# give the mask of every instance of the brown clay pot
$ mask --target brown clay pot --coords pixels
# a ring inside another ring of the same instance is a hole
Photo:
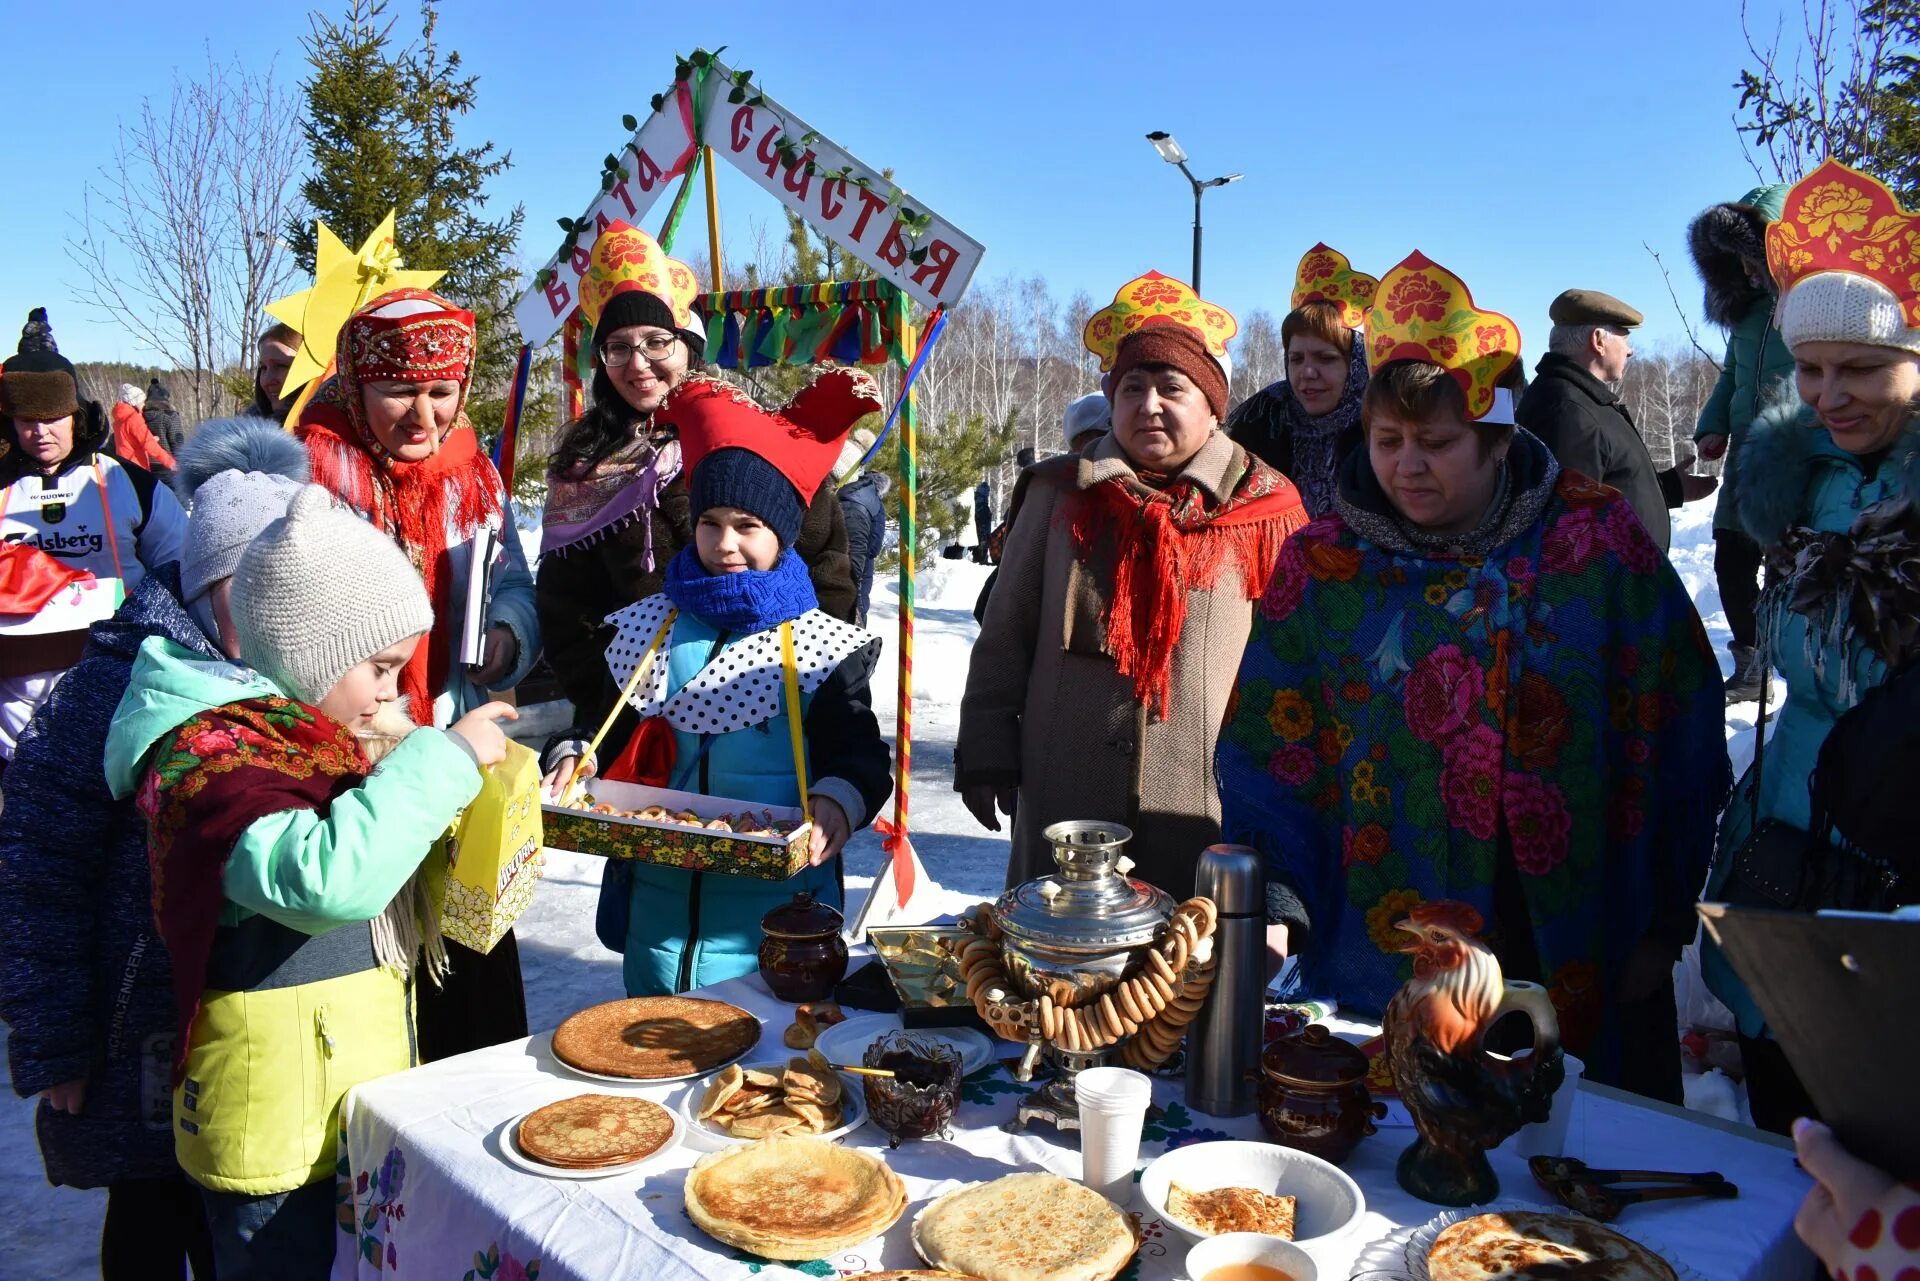
[[[848,964],[848,951],[841,933],[843,918],[837,910],[815,901],[811,891],[800,891],[791,902],[765,913],[760,924],[764,938],[758,953],[759,971],[771,992],[782,1001],[797,1003],[825,999],[845,975]]]
[[[1386,1105],[1374,1102],[1366,1085],[1368,1063],[1365,1054],[1353,1045],[1330,1035],[1324,1027],[1310,1026],[1299,1032],[1284,1035],[1271,1042],[1262,1053],[1258,1108],[1262,1126],[1274,1141],[1339,1164],[1346,1159],[1363,1138],[1376,1133],[1373,1121],[1386,1115]]]

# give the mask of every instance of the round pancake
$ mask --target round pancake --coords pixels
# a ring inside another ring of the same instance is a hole
[[[923,1259],[933,1267],[1005,1281],[1108,1281],[1123,1269],[1140,1243],[1133,1221],[1105,1198],[1079,1184],[1051,1174],[1022,1173],[952,1191],[932,1202],[915,1221],[912,1239]]]
[[[1658,1255],[1612,1229],[1575,1215],[1517,1211],[1479,1215],[1448,1226],[1436,1239],[1427,1256],[1430,1281],[1546,1281],[1567,1276],[1572,1268],[1589,1281],[1675,1281],[1674,1269]]]
[[[724,1002],[678,996],[633,998],[596,1005],[572,1015],[553,1032],[552,1052],[562,1063],[592,1073],[643,1080],[682,1076],[712,1069],[750,1049],[759,1040],[761,1025],[751,1013]]]
[[[888,1230],[907,1205],[905,1186],[879,1158],[813,1137],[779,1136],[701,1157],[686,1178],[685,1201],[688,1215],[697,1226],[720,1241],[771,1259],[812,1260],[854,1247]]]
[[[587,1094],[553,1103],[532,1112],[519,1124],[513,1140],[531,1160],[561,1168],[592,1168],[641,1160],[659,1150],[673,1135],[673,1121],[666,1109],[647,1100],[621,1096]]]

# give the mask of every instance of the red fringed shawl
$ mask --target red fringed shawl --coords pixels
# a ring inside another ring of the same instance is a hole
[[[1286,538],[1309,520],[1296,488],[1285,476],[1249,454],[1246,468],[1227,500],[1214,507],[1198,484],[1181,478],[1159,491],[1119,477],[1076,492],[1066,508],[1077,556],[1082,565],[1096,565],[1111,576],[1105,622],[1105,647],[1122,674],[1134,677],[1136,695],[1154,715],[1164,715],[1170,693],[1173,655],[1183,630],[1189,590],[1213,591],[1226,568],[1237,570],[1244,598],[1251,602],[1263,594]]]
[[[240,836],[258,818],[295,808],[326,812],[333,798],[364,781],[371,767],[353,733],[314,708],[281,697],[251,699],[206,712],[182,724],[156,748],[135,801],[148,825],[153,910],[157,927],[170,955],[177,1017],[174,1077],[177,1084],[187,1059],[191,1025],[198,1010],[224,895],[222,884],[225,867]]]

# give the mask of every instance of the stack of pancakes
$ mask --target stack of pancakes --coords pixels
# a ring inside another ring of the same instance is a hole
[[[1048,1173],[1022,1173],[952,1191],[932,1202],[916,1219],[912,1231],[916,1249],[930,1266],[991,1281],[1109,1281],[1122,1271],[1140,1243],[1134,1221],[1105,1198],[1082,1185]]]
[[[1577,1215],[1513,1211],[1478,1215],[1449,1226],[1441,1232],[1427,1254],[1430,1281],[1538,1281],[1576,1276],[1594,1281],[1675,1281],[1675,1270],[1657,1254],[1620,1233]]]
[[[725,1002],[674,996],[634,998],[601,1004],[573,1014],[558,1027],[552,1037],[552,1052],[563,1064],[595,1074],[644,1080],[670,1079],[708,1071],[743,1054],[759,1041],[761,1022],[749,1012]]]
[[[589,1093],[550,1104],[526,1115],[515,1132],[514,1141],[522,1152],[533,1161],[558,1168],[576,1170],[599,1169],[635,1163],[657,1152],[673,1135],[673,1119],[666,1109],[645,1099]]]
[[[793,1058],[784,1069],[727,1067],[710,1082],[696,1117],[736,1138],[760,1139],[784,1133],[825,1134],[841,1125],[844,1087],[837,1073],[813,1067],[806,1058]]]
[[[770,1260],[815,1260],[857,1246],[887,1231],[903,1213],[908,1198],[904,1184],[879,1158],[817,1138],[783,1135],[705,1156],[698,1161],[685,1179],[685,1202],[688,1215],[699,1228],[724,1243]]]

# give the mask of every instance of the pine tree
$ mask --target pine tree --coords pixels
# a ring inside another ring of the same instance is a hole
[[[396,50],[386,0],[351,0],[341,21],[313,15],[313,36],[305,42],[312,73],[305,83],[309,112],[306,135],[313,167],[301,191],[316,216],[350,245],[358,245],[391,208],[396,210],[396,241],[409,267],[448,269],[436,290],[476,314],[480,349],[467,413],[484,439],[497,433],[519,340],[510,315],[516,277],[512,258],[525,211],[518,205],[498,220],[485,217],[486,184],[511,166],[510,154],[497,152],[492,144],[462,148],[455,142],[455,118],[471,111],[477,99],[477,76],[463,75],[460,54],[440,51],[436,38],[438,17],[436,0],[421,0],[422,36],[417,44]],[[313,269],[317,235],[311,220],[289,227],[288,238],[307,272]]]

